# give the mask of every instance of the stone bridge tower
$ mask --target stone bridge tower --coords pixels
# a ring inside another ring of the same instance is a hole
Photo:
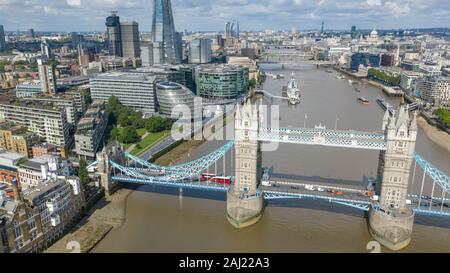
[[[235,117],[235,180],[233,184],[227,192],[227,218],[232,225],[237,228],[243,228],[252,225],[259,221],[262,215],[263,205],[263,195],[260,189],[260,184],[262,172],[261,165],[261,152],[260,145],[257,139],[258,135],[260,119],[259,111],[256,105],[246,104],[243,106],[238,106]]]
[[[416,113],[411,117],[407,109],[402,105],[395,115],[392,118],[387,111],[383,120],[382,129],[386,136],[386,151],[382,151],[380,155],[378,171],[378,183],[377,192],[380,198],[378,202],[373,203],[369,213],[369,228],[372,236],[385,246],[393,250],[398,250],[407,246],[410,242],[414,218],[414,212],[406,203],[410,174],[414,155],[417,133]]]
[[[110,144],[104,147],[101,152],[97,153],[96,157],[98,162],[97,171],[100,177],[100,185],[104,188],[106,196],[108,196],[118,189],[119,185],[118,183],[114,183],[111,178],[111,174],[112,168],[110,162],[110,160],[122,165],[126,165],[126,161],[124,153],[124,148],[119,142],[115,141]]]

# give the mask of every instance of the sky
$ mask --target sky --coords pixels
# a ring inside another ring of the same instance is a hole
[[[323,20],[325,24],[325,29],[349,29],[353,24],[362,29],[387,29],[441,27],[450,27],[450,7],[449,0],[172,0],[172,5],[176,29],[180,31],[186,29],[190,31],[212,31],[223,30],[225,21],[239,20],[241,31],[249,30],[282,29],[289,30],[294,27],[299,30],[314,29],[319,29]],[[139,23],[140,31],[151,31],[151,25],[153,0],[0,0],[0,25],[4,25],[6,31],[24,30],[32,28],[36,31],[103,31],[105,27],[104,22],[110,11],[117,11],[122,21],[135,21]]]

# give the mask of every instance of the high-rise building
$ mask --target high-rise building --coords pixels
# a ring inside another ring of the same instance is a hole
[[[183,36],[183,32],[176,32],[175,47],[175,49],[177,53],[178,59],[177,64],[183,62],[184,56]]]
[[[130,58],[138,58],[140,55],[140,47],[139,28],[138,23],[134,22],[124,22],[120,24],[120,28],[122,47],[122,56]]]
[[[0,25],[0,51],[5,50],[6,48],[6,42],[4,30],[3,25]]]
[[[38,67],[40,82],[41,82],[42,92],[45,94],[56,94],[57,90],[56,79],[54,69],[55,68],[51,65],[44,65],[41,59],[38,59]]]
[[[211,44],[211,40],[209,39],[195,39],[190,42],[189,49],[189,63],[198,64],[203,64],[211,62],[211,50],[212,52]]]
[[[119,57],[123,56],[121,36],[121,32],[120,19],[114,11],[110,16],[106,18],[106,22],[108,42],[109,54],[115,56],[119,56]]]
[[[35,38],[35,36],[34,29],[32,28],[30,29],[29,30],[28,36],[33,39]]]
[[[71,35],[72,48],[77,48],[79,44],[83,42],[84,40],[84,36],[78,33],[74,32],[72,32]]]
[[[225,38],[239,38],[240,35],[239,30],[240,32],[239,26],[239,22],[237,21],[233,21],[232,23],[228,22],[225,23]]]
[[[140,57],[142,61],[142,65],[143,67],[147,67],[152,66],[154,62],[153,59],[153,44],[150,42],[142,42],[140,45]]]
[[[159,49],[154,51],[155,55],[159,58],[154,58],[154,63],[164,63],[175,64],[181,62],[180,49],[177,50],[177,45],[181,44],[176,34],[175,29],[171,5],[171,0],[154,0],[153,3],[154,3],[152,29],[152,40],[154,45],[154,49]]]
[[[230,22],[226,22],[225,25],[225,38],[231,38],[232,36],[232,26]]]
[[[322,21],[321,30],[321,34],[325,33],[324,32],[324,21]]]
[[[354,39],[357,37],[356,26],[352,26],[351,29],[351,38]]]

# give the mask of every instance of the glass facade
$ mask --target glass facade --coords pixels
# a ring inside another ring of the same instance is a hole
[[[381,59],[380,54],[377,54],[365,52],[360,52],[358,53],[354,53],[351,58],[351,69],[356,71],[361,64],[365,67],[369,67],[367,66],[374,67],[379,67],[381,62]]]
[[[120,21],[119,16],[115,15],[117,14],[112,14],[112,15],[106,18],[106,22],[108,41],[109,54],[115,56],[123,56],[122,46],[121,33]]]
[[[196,73],[197,87],[197,94],[202,97],[216,99],[233,99],[246,92],[249,82],[248,78],[249,72],[248,68],[239,66],[213,65],[215,66],[203,66],[198,68]]]
[[[153,20],[152,25],[152,40],[154,44],[160,44],[155,48],[159,48],[158,55],[161,58],[155,58],[155,63],[164,63],[175,64],[181,62],[180,50],[178,49],[179,45],[179,38],[176,33],[174,23],[171,5],[171,0],[154,0]]]
[[[167,117],[171,117],[172,112],[175,107],[179,105],[184,105],[190,108],[191,114],[191,118],[193,118],[194,104],[194,100],[195,96],[190,90],[183,86],[177,83],[167,81],[156,83],[156,92],[158,103],[158,112],[162,115]]]

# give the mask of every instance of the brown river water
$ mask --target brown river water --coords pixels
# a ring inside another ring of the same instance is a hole
[[[143,186],[129,195],[126,206],[127,216],[123,226],[107,235],[95,248],[93,252],[370,252],[365,248],[372,239],[368,231],[364,212],[321,201],[307,200],[269,201],[261,221],[254,226],[241,230],[234,229],[226,219],[225,193],[197,192],[186,190],[181,195],[178,189],[156,188],[152,186]],[[381,129],[381,122],[384,112],[374,100],[379,96],[384,96],[379,89],[362,83],[352,85],[346,80],[335,79],[337,72],[329,73],[310,65],[288,66],[283,71],[278,65],[264,67],[267,73],[284,75],[286,79],[276,80],[269,77],[263,86],[266,91],[279,95],[282,88],[294,72],[302,91],[302,104],[294,106],[275,100],[271,103],[280,105],[281,127],[303,127],[305,115],[307,128],[321,123],[330,129],[334,129],[338,117],[337,128],[345,130],[377,131]],[[371,151],[286,144],[281,144],[275,152],[263,152],[263,166],[274,166],[274,175],[281,180],[289,180],[363,187],[367,184],[367,178],[376,176],[378,151]],[[412,242],[403,252],[450,252],[450,218],[416,216]],[[450,154],[428,139],[423,131],[419,129],[416,150],[429,161],[446,173],[450,173]],[[180,161],[189,161],[206,154],[224,144],[224,141],[208,141]],[[230,175],[231,156],[227,155],[224,166],[218,163],[219,172],[225,168],[226,174]],[[371,101],[370,106],[357,103],[356,96],[363,96]],[[418,191],[420,179],[416,180],[410,191]],[[398,104],[400,99],[389,99],[392,104]],[[425,193],[429,193],[431,186],[425,186]],[[360,88],[361,93],[355,92],[354,87]],[[382,252],[390,252],[383,247]]]

